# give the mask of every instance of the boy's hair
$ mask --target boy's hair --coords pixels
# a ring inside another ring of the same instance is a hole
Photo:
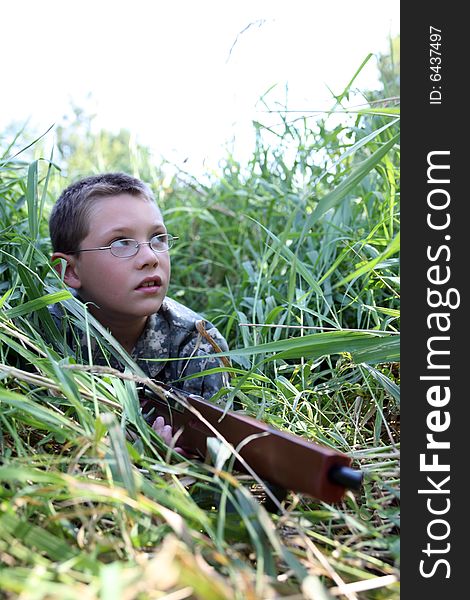
[[[105,173],[84,178],[70,185],[61,193],[52,210],[49,221],[49,227],[52,246],[54,252],[66,252],[78,249],[80,242],[89,234],[89,213],[95,199],[122,194],[129,194],[133,196],[142,196],[153,203],[154,197],[149,187],[140,180],[124,173],[117,172],[115,173]]]

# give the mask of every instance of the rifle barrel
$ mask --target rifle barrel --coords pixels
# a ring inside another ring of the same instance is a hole
[[[285,489],[303,493],[327,502],[338,502],[342,497],[346,489],[358,490],[362,482],[362,472],[350,468],[351,459],[342,453],[304,438],[275,428],[241,413],[228,411],[197,396],[185,394],[172,388],[170,398],[179,400],[179,408],[171,408],[168,402],[152,394],[146,393],[142,400],[144,410],[151,406],[156,408],[152,420],[160,415],[172,426],[174,432],[179,434],[177,445],[190,453],[196,453],[204,460],[207,452],[207,437],[214,437],[214,432],[203,421],[207,421],[213,427],[235,448],[243,459],[260,478]],[[246,467],[237,459],[234,466],[237,470],[246,471]]]
[[[363,481],[363,474],[361,471],[353,469],[347,466],[336,466],[331,469],[329,473],[329,477],[331,481],[339,485],[343,486],[347,489],[358,490],[360,489]]]

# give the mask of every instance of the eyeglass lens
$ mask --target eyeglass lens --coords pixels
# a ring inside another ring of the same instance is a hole
[[[110,245],[110,249],[113,255],[119,257],[130,257],[136,254],[140,246],[147,243],[139,243],[133,239],[124,239],[120,240],[117,240]],[[172,245],[174,237],[164,234],[160,234],[152,237],[149,244],[153,251],[158,252],[166,252]]]

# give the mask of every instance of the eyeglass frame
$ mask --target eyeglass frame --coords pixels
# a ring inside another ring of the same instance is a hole
[[[112,255],[118,258],[130,258],[137,255],[137,254],[141,245],[149,245],[152,251],[157,254],[167,252],[172,246],[174,241],[179,239],[178,237],[170,234],[155,234],[148,242],[139,242],[133,238],[124,238],[114,241],[108,246],[84,249],[77,250],[73,251],[68,251],[63,254],[75,254],[83,252],[92,251],[104,250],[109,249]],[[127,256],[119,256],[113,253],[113,244],[123,241],[130,241],[135,242],[135,252]],[[152,240],[162,236],[166,236],[168,240],[168,247],[164,250],[155,250],[152,246]]]

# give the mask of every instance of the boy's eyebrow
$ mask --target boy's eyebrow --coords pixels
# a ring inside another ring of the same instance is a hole
[[[127,233],[133,229],[132,227],[121,226],[117,226],[105,232],[104,235],[107,236],[114,234],[123,233]],[[148,229],[151,230],[160,230],[166,232],[166,228],[164,224],[160,222],[152,224],[149,224]]]

